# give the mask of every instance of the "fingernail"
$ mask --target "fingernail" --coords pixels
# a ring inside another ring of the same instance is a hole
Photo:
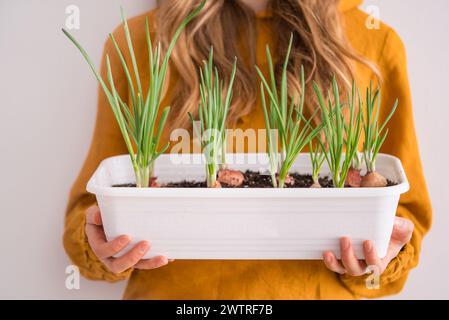
[[[367,252],[371,252],[373,248],[373,246],[371,242],[372,241],[367,241],[363,244],[365,245],[365,249]]]
[[[148,249],[149,245],[146,243],[142,244],[141,243],[139,250],[140,253],[142,254],[146,253],[146,252]]]
[[[404,227],[404,220],[400,219],[395,219],[394,222],[395,227],[400,229]]]
[[[145,254],[147,250],[147,247],[145,246],[140,246],[139,253],[141,254]]]
[[[124,236],[119,239],[119,243],[120,245],[124,245],[128,243],[129,240],[128,237]]]
[[[351,244],[348,238],[342,238],[341,242],[342,244],[342,248],[345,250],[349,249]]]
[[[330,255],[326,255],[325,258],[326,263],[330,264],[330,262],[331,264],[333,260],[331,256]]]
[[[164,257],[161,262],[161,266],[167,265],[168,263],[168,259]]]

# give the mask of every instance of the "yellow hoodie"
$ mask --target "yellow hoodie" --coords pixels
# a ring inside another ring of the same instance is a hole
[[[431,224],[431,207],[422,170],[414,127],[412,107],[407,74],[405,49],[398,35],[384,23],[378,30],[370,30],[364,26],[368,16],[357,8],[363,1],[355,0],[341,0],[340,7],[349,41],[358,52],[379,65],[383,78],[383,103],[386,110],[393,105],[395,99],[399,97],[400,105],[389,126],[390,133],[382,151],[399,157],[402,161],[411,186],[410,191],[401,198],[397,214],[412,220],[415,225],[415,230],[411,241],[390,264],[382,276],[379,290],[366,290],[364,277],[341,276],[326,269],[322,261],[198,261],[180,260],[156,270],[129,270],[119,275],[109,272],[93,253],[88,244],[84,230],[86,209],[95,203],[95,197],[87,193],[85,189],[88,180],[102,159],[127,152],[114,118],[104,94],[100,90],[96,126],[92,143],[85,163],[71,191],[65,222],[64,245],[68,254],[84,276],[90,279],[112,281],[128,279],[128,285],[124,294],[124,299],[352,299],[362,297],[378,297],[398,293],[404,285],[410,270],[418,264],[421,241]],[[138,61],[143,61],[146,48],[144,34],[145,16],[153,16],[151,12],[130,20]],[[266,67],[264,51],[265,44],[270,42],[269,16],[258,15],[257,61],[259,66]],[[110,41],[105,44],[105,54],[109,53],[119,92],[123,96],[127,95],[125,76],[120,73],[121,65]],[[240,125],[243,129],[250,127],[256,129],[264,127],[260,103],[252,114],[242,119]],[[359,67],[357,74],[361,87],[367,85],[374,76],[367,68]],[[121,46],[126,47],[123,31],[120,27],[114,34]],[[148,83],[148,74],[141,74],[143,83]],[[102,74],[107,75],[103,62]]]

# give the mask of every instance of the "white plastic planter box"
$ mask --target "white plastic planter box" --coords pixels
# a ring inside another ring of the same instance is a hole
[[[142,240],[150,240],[152,248],[145,258],[161,255],[176,259],[320,259],[323,251],[332,250],[339,256],[339,237],[351,236],[358,257],[363,258],[362,244],[364,240],[373,240],[379,256],[383,257],[386,253],[400,195],[410,188],[399,159],[386,155],[379,155],[376,170],[399,185],[385,188],[335,189],[218,189],[149,188],[143,189],[110,187],[116,184],[133,183],[135,179],[128,155],[106,159],[102,162],[88,183],[87,190],[96,195],[101,212],[106,235],[109,240],[121,235],[132,236],[132,245]],[[204,166],[200,164],[176,164],[168,154],[158,158],[155,168],[159,183],[187,180],[205,181]],[[266,163],[267,155],[238,155],[228,155],[231,169],[265,171],[268,166],[255,163],[256,157],[262,163]],[[303,153],[290,172],[311,173],[309,156]],[[196,156],[182,155],[183,162]],[[322,175],[329,173],[324,165]]]

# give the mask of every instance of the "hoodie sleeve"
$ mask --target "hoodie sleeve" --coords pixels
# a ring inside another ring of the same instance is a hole
[[[411,97],[408,78],[406,56],[404,45],[395,31],[390,30],[387,36],[384,48],[379,63],[383,78],[382,89],[382,109],[385,113],[381,116],[384,120],[396,99],[400,99],[398,108],[389,125],[389,136],[381,151],[395,156],[401,159],[403,166],[410,184],[410,191],[401,197],[397,212],[398,216],[406,218],[412,221],[415,227],[411,241],[405,246],[396,258],[392,260],[386,270],[381,276],[379,289],[367,289],[365,282],[368,276],[354,277],[344,275],[340,277],[345,286],[357,296],[369,298],[374,298],[398,293],[402,290],[411,269],[417,266],[423,237],[430,229],[432,212],[430,200],[424,176],[418,148],[417,138],[415,132]]]
[[[132,271],[130,270],[126,271],[121,274],[115,274],[109,271],[95,255],[89,245],[85,233],[86,209],[96,203],[95,196],[86,192],[86,185],[88,180],[102,160],[111,156],[127,153],[120,131],[103,90],[100,88],[99,92],[97,116],[93,139],[86,159],[79,175],[70,192],[69,201],[66,212],[65,225],[65,230],[63,236],[64,248],[74,264],[78,266],[82,275],[89,279],[98,280],[115,281],[126,279]],[[101,74],[103,78],[107,80],[106,55],[109,55],[114,75],[114,80],[118,91],[121,97],[126,97],[128,92],[127,86],[119,58],[115,51],[112,41],[108,40],[105,45],[102,61]],[[119,35],[116,39],[123,39]]]

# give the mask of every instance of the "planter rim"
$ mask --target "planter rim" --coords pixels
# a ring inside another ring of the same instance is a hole
[[[286,188],[282,189],[270,188],[225,188],[221,189],[203,188],[140,188],[103,186],[96,183],[95,179],[96,173],[94,173],[87,185],[87,191],[98,196],[109,197],[114,197],[118,196],[122,197],[153,198],[298,198],[317,198],[324,197],[328,198],[337,197],[350,197],[357,198],[387,196],[396,196],[408,191],[410,187],[400,160],[393,156],[385,154],[379,154],[379,157],[387,158],[396,163],[395,165],[400,169],[400,180],[399,184],[394,186],[381,188],[324,188],[320,189],[306,188]],[[114,159],[129,157],[129,155],[121,155],[104,159],[96,170],[100,170],[103,164]],[[255,154],[246,154],[246,156],[255,156]],[[231,154],[234,156],[238,156],[242,154]]]

